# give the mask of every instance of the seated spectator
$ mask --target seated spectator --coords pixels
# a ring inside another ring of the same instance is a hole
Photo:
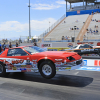
[[[98,20],[95,21],[98,22]]]
[[[98,30],[96,30],[96,33],[98,33]]]
[[[91,27],[90,30],[91,31],[92,31]]]
[[[94,33],[95,35],[95,30],[93,31]]]
[[[78,26],[77,29],[78,30],[79,30]]]
[[[71,28],[68,29],[71,30]]]
[[[63,22],[66,23],[66,21]]]
[[[65,37],[66,41],[68,38],[66,35]]]
[[[78,20],[75,21],[78,22]]]
[[[93,13],[94,15],[93,10],[91,14],[93,15]]]
[[[89,30],[87,29],[86,29],[87,31]]]
[[[64,40],[64,36],[62,36],[62,40]]]
[[[100,22],[100,20],[97,21]]]

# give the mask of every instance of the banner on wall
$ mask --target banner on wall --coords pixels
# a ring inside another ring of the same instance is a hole
[[[80,10],[79,11],[78,9],[77,14],[80,14]]]
[[[73,43],[68,43],[67,46],[69,47],[73,47]]]
[[[41,43],[40,46],[42,48],[52,47],[52,43]]]
[[[83,60],[84,62],[84,66],[98,66],[99,68],[100,64],[100,60],[89,59],[85,59]]]

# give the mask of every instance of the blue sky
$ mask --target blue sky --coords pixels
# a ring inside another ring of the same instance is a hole
[[[29,4],[29,0],[0,0],[0,39],[2,38],[6,38],[10,39],[15,38],[19,38],[21,36],[28,36],[29,34],[29,10],[28,6]],[[66,8],[65,1],[63,0],[30,0],[31,6],[30,12],[31,26],[31,34],[32,36],[36,35],[38,36],[44,32],[49,26],[50,24],[50,26],[66,13]]]

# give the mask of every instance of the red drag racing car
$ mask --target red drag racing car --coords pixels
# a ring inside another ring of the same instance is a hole
[[[38,47],[34,46],[24,46],[22,47],[18,47],[7,49],[0,54],[0,76],[3,76],[10,72],[37,72],[39,71],[41,75],[45,78],[49,79],[55,76],[57,70],[58,71],[73,70],[78,68],[82,66],[83,66],[83,61],[81,57],[81,56],[74,52],[57,51],[45,51]]]

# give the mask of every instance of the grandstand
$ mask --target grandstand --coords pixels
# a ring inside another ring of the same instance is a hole
[[[48,35],[45,39],[46,41],[50,40],[54,40],[52,41],[56,40],[57,41],[62,40],[62,36],[66,37],[65,36],[69,37],[67,36],[72,37],[77,37],[77,36],[80,31],[80,30],[82,27],[84,23],[88,17],[90,15],[87,14],[85,15],[79,15],[81,16],[77,15],[71,16],[70,17],[66,17],[64,21],[57,26],[59,27],[57,27],[49,34]],[[76,30],[74,30],[74,26],[76,26]],[[69,29],[72,28],[73,28],[73,30]]]
[[[91,18],[91,22],[86,33],[86,37],[88,37],[84,40],[88,40],[86,39],[91,40],[96,40],[94,41],[100,40],[100,14],[99,13],[95,13],[97,14],[94,14],[92,20]]]
[[[54,23],[54,27],[48,28],[48,31],[45,31],[42,35],[41,33],[40,38],[44,38],[42,40],[45,42],[69,42],[80,41],[84,41],[91,40],[89,41],[93,40],[91,41],[98,39],[99,41],[100,37],[100,27],[99,29],[100,24],[99,19],[100,21],[100,2],[97,2],[97,0],[65,0],[66,2],[66,16],[64,16],[57,21],[55,25]],[[94,30],[98,30],[98,34],[88,34],[87,31],[88,33],[87,29],[91,29],[90,28]],[[74,6],[76,7],[71,6],[72,3],[76,3],[78,2],[83,2],[83,6]],[[70,4],[70,9],[67,8],[67,2],[71,3]],[[96,28],[94,28],[96,24],[97,27],[98,25],[98,29]],[[92,21],[91,19],[96,19],[96,21]],[[85,5],[84,3],[85,1]],[[97,21],[99,22],[96,22]]]

